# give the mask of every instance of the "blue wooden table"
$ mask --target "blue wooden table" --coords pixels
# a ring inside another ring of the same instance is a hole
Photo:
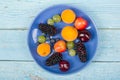
[[[0,80],[59,80],[57,79],[64,80],[120,80],[120,0],[63,0],[65,1],[59,0],[9,0],[0,0]],[[38,13],[52,5],[56,5],[57,4],[66,4],[77,7],[78,8],[82,10],[87,14],[95,21],[97,29],[98,29],[99,40],[99,44],[96,55],[91,63],[85,68],[81,71],[72,75],[62,76],[49,73],[37,65],[32,58],[27,45],[27,40],[28,30],[32,22]]]

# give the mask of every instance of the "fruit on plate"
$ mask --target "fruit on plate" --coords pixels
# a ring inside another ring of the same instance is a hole
[[[70,57],[71,56],[75,56],[76,55],[76,51],[74,49],[70,49],[69,52]]]
[[[51,40],[50,38],[50,43],[54,43],[60,40],[59,38],[52,38]]]
[[[54,26],[46,24],[40,23],[39,25],[39,29],[44,33],[49,35],[52,36],[56,34],[56,28]]]
[[[54,39],[56,40],[56,42],[60,40],[59,38]]]
[[[62,54],[61,54],[57,52],[54,53],[47,59],[45,64],[48,66],[50,66],[54,65],[58,63],[62,60]]]
[[[85,62],[87,61],[87,54],[85,45],[81,42],[79,42],[75,44],[76,48],[76,53],[78,54],[80,61],[84,63]]]
[[[47,22],[47,24],[52,25],[54,25],[54,23],[53,19],[48,19]]]
[[[69,70],[70,69],[70,65],[68,61],[64,60],[63,60],[59,62],[59,69],[63,72],[65,72]]]
[[[51,51],[50,45],[47,43],[41,43],[43,44],[39,44],[37,48],[37,51],[38,55],[43,56],[41,57],[45,57],[49,55]]]
[[[57,41],[53,38],[50,39],[50,44],[53,50],[54,45],[56,42]]]
[[[67,10],[64,10],[61,14],[62,21],[68,24],[69,24],[73,23],[76,17],[76,15],[74,11],[70,9],[65,9]]]
[[[67,48],[70,49],[74,48],[74,42],[72,41],[68,41],[67,44]]]
[[[56,40],[52,38],[51,40],[50,38],[50,43],[54,43],[53,44],[57,41]]]
[[[56,23],[61,21],[61,19],[60,15],[56,14],[58,15],[54,15],[53,17],[53,21],[56,22]]]
[[[50,36],[46,36],[46,40],[50,40]]]
[[[57,64],[59,64],[59,69],[63,72],[65,72],[69,70],[70,68],[70,64],[67,60],[63,60],[63,54],[60,54],[63,52],[67,50],[70,56],[75,56],[77,55],[79,57],[80,61],[84,63],[85,62],[88,60],[87,55],[87,53],[85,45],[82,43],[85,42],[89,41],[91,37],[91,33],[87,30],[86,29],[87,25],[88,27],[88,21],[81,17],[77,17],[76,19],[76,15],[75,12],[71,9],[64,9],[66,10],[62,11],[61,16],[57,14],[47,20],[47,24],[41,23],[39,25],[39,27],[38,27],[45,36],[41,35],[42,36],[38,36],[38,43],[40,43],[37,48],[37,51],[38,55],[43,56],[41,57],[45,57],[47,56],[51,53],[51,49],[54,49],[55,52],[52,54],[51,55],[51,56],[46,59],[45,64],[47,66],[51,66]],[[57,27],[54,26],[54,23],[57,23],[61,21],[61,20],[65,23],[70,24],[74,22],[74,26],[67,26],[63,27],[61,31],[61,35],[64,40],[60,40],[59,38],[54,38],[54,36],[57,32]],[[46,42],[46,41],[50,42],[49,44],[44,42]]]
[[[45,36],[41,35],[42,36],[38,36],[38,42],[40,43],[44,43],[46,40]]]
[[[88,24],[87,20],[83,19],[85,18],[79,17],[75,20],[74,27],[75,25],[76,29],[80,30],[84,30],[87,26]]]
[[[73,41],[77,38],[78,34],[78,33],[77,29],[71,26],[66,26],[62,29],[61,34],[62,38],[67,41]]]
[[[91,33],[87,30],[81,30],[83,31],[79,31],[78,37],[82,42],[86,42],[89,41],[91,37]]]
[[[54,46],[54,50],[57,52],[64,52],[66,49],[66,45],[65,41],[61,40],[60,40],[56,42]]]

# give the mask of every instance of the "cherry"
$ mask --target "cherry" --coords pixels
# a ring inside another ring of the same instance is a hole
[[[81,30],[83,31],[79,31],[78,37],[82,42],[86,42],[89,41],[91,37],[91,33],[87,30]]]
[[[68,71],[70,67],[70,65],[68,61],[64,60],[63,60],[59,62],[59,69],[64,72]]]

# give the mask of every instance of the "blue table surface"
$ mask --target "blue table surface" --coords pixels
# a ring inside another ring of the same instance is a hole
[[[65,1],[60,0],[56,1],[54,0],[11,0],[0,0],[0,80],[59,80],[57,79],[64,80],[120,80],[120,35],[120,0],[63,0]],[[85,68],[81,71],[74,74],[68,75],[58,75],[52,74],[43,69],[37,65],[31,56],[27,44],[27,40],[28,30],[35,17],[43,10],[49,7],[58,4],[65,4],[70,5],[82,10],[92,18],[96,24],[98,31],[99,40],[99,44],[96,55],[90,64]]]

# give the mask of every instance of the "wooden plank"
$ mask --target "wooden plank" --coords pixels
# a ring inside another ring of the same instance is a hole
[[[1,18],[2,18],[0,21],[1,22],[2,22],[0,25],[0,29],[28,29],[31,25],[32,22],[36,15],[34,13],[32,14],[21,15],[17,15],[18,13],[17,14],[16,12],[16,16],[12,16],[8,14],[7,13],[8,17],[3,16],[5,15],[2,16],[1,14]],[[86,12],[93,20],[98,28],[119,28],[120,22],[119,24],[120,18],[119,13],[120,15],[120,13],[114,12]]]
[[[119,57],[118,58],[119,54],[120,50],[119,48],[120,48],[118,44],[120,43],[119,41],[120,37],[120,36],[117,35],[120,35],[120,31],[116,29],[117,30],[98,30],[99,42],[97,53],[95,58],[94,59],[94,60],[99,61],[105,61],[103,60],[108,61],[119,61],[119,58],[118,60]]]
[[[30,54],[27,44],[27,32],[29,31],[25,30],[0,30],[0,54],[1,52],[0,60],[33,60],[33,59]],[[119,55],[120,50],[119,48],[120,40],[119,42],[120,36],[119,37],[120,33],[120,30],[103,30],[99,29],[98,31],[99,37],[99,44],[96,56],[94,57],[94,61],[120,61],[120,53]]]
[[[92,63],[90,64],[85,68],[81,71],[71,75],[57,75],[50,73],[45,70],[44,70],[37,65],[36,63],[32,62],[2,62],[1,60],[0,65],[0,80],[9,80],[7,79],[12,80],[58,80],[56,79],[65,80],[119,80],[120,78],[120,68],[119,70],[120,63]]]
[[[88,15],[92,18],[95,23],[98,29],[99,28],[120,28],[119,25],[120,25],[119,21],[120,19],[120,15],[116,12],[87,12]]]
[[[48,1],[50,0],[45,0],[47,1],[43,0],[45,1],[43,3],[45,7],[43,8],[49,7],[51,5],[62,4],[66,4],[70,5],[75,6],[86,11],[95,11],[99,12],[103,11],[101,12],[105,11],[106,13],[106,11],[111,12],[113,10],[118,11],[120,6],[120,1],[118,0],[113,1],[115,0],[108,1],[110,0],[98,1],[93,0],[89,1],[85,0],[79,1],[81,0],[71,1],[67,0],[63,1],[58,1],[57,4],[54,0]],[[49,2],[49,6],[47,3],[45,2]]]
[[[1,44],[3,45],[0,45],[0,52],[1,54],[0,58],[1,56],[0,60],[8,60],[6,59],[14,60],[18,59],[19,61],[19,59],[24,60],[29,59],[27,60],[31,59],[30,60],[32,59],[30,54],[28,53],[30,53],[27,45],[27,31],[17,30],[1,30],[0,33],[0,40],[1,38],[0,43]]]
[[[74,6],[81,9],[86,12],[89,16],[91,16],[97,25],[97,27],[102,28],[119,28],[120,14],[119,16],[120,12],[119,10],[120,8],[120,1],[118,0],[110,0],[112,1],[106,0],[104,1],[92,0],[88,2],[87,0],[83,0],[69,1],[70,0],[62,1],[58,1],[57,4],[54,0],[50,0],[50,3],[49,0],[35,0],[37,1],[31,0],[15,0],[11,2],[10,0],[6,0],[4,1],[0,1],[0,17],[1,15],[0,23],[0,29],[11,29],[11,28],[27,29],[29,28],[32,22],[38,13],[45,9],[46,8],[53,5],[60,4],[66,4]],[[48,4],[49,1],[49,6]]]

